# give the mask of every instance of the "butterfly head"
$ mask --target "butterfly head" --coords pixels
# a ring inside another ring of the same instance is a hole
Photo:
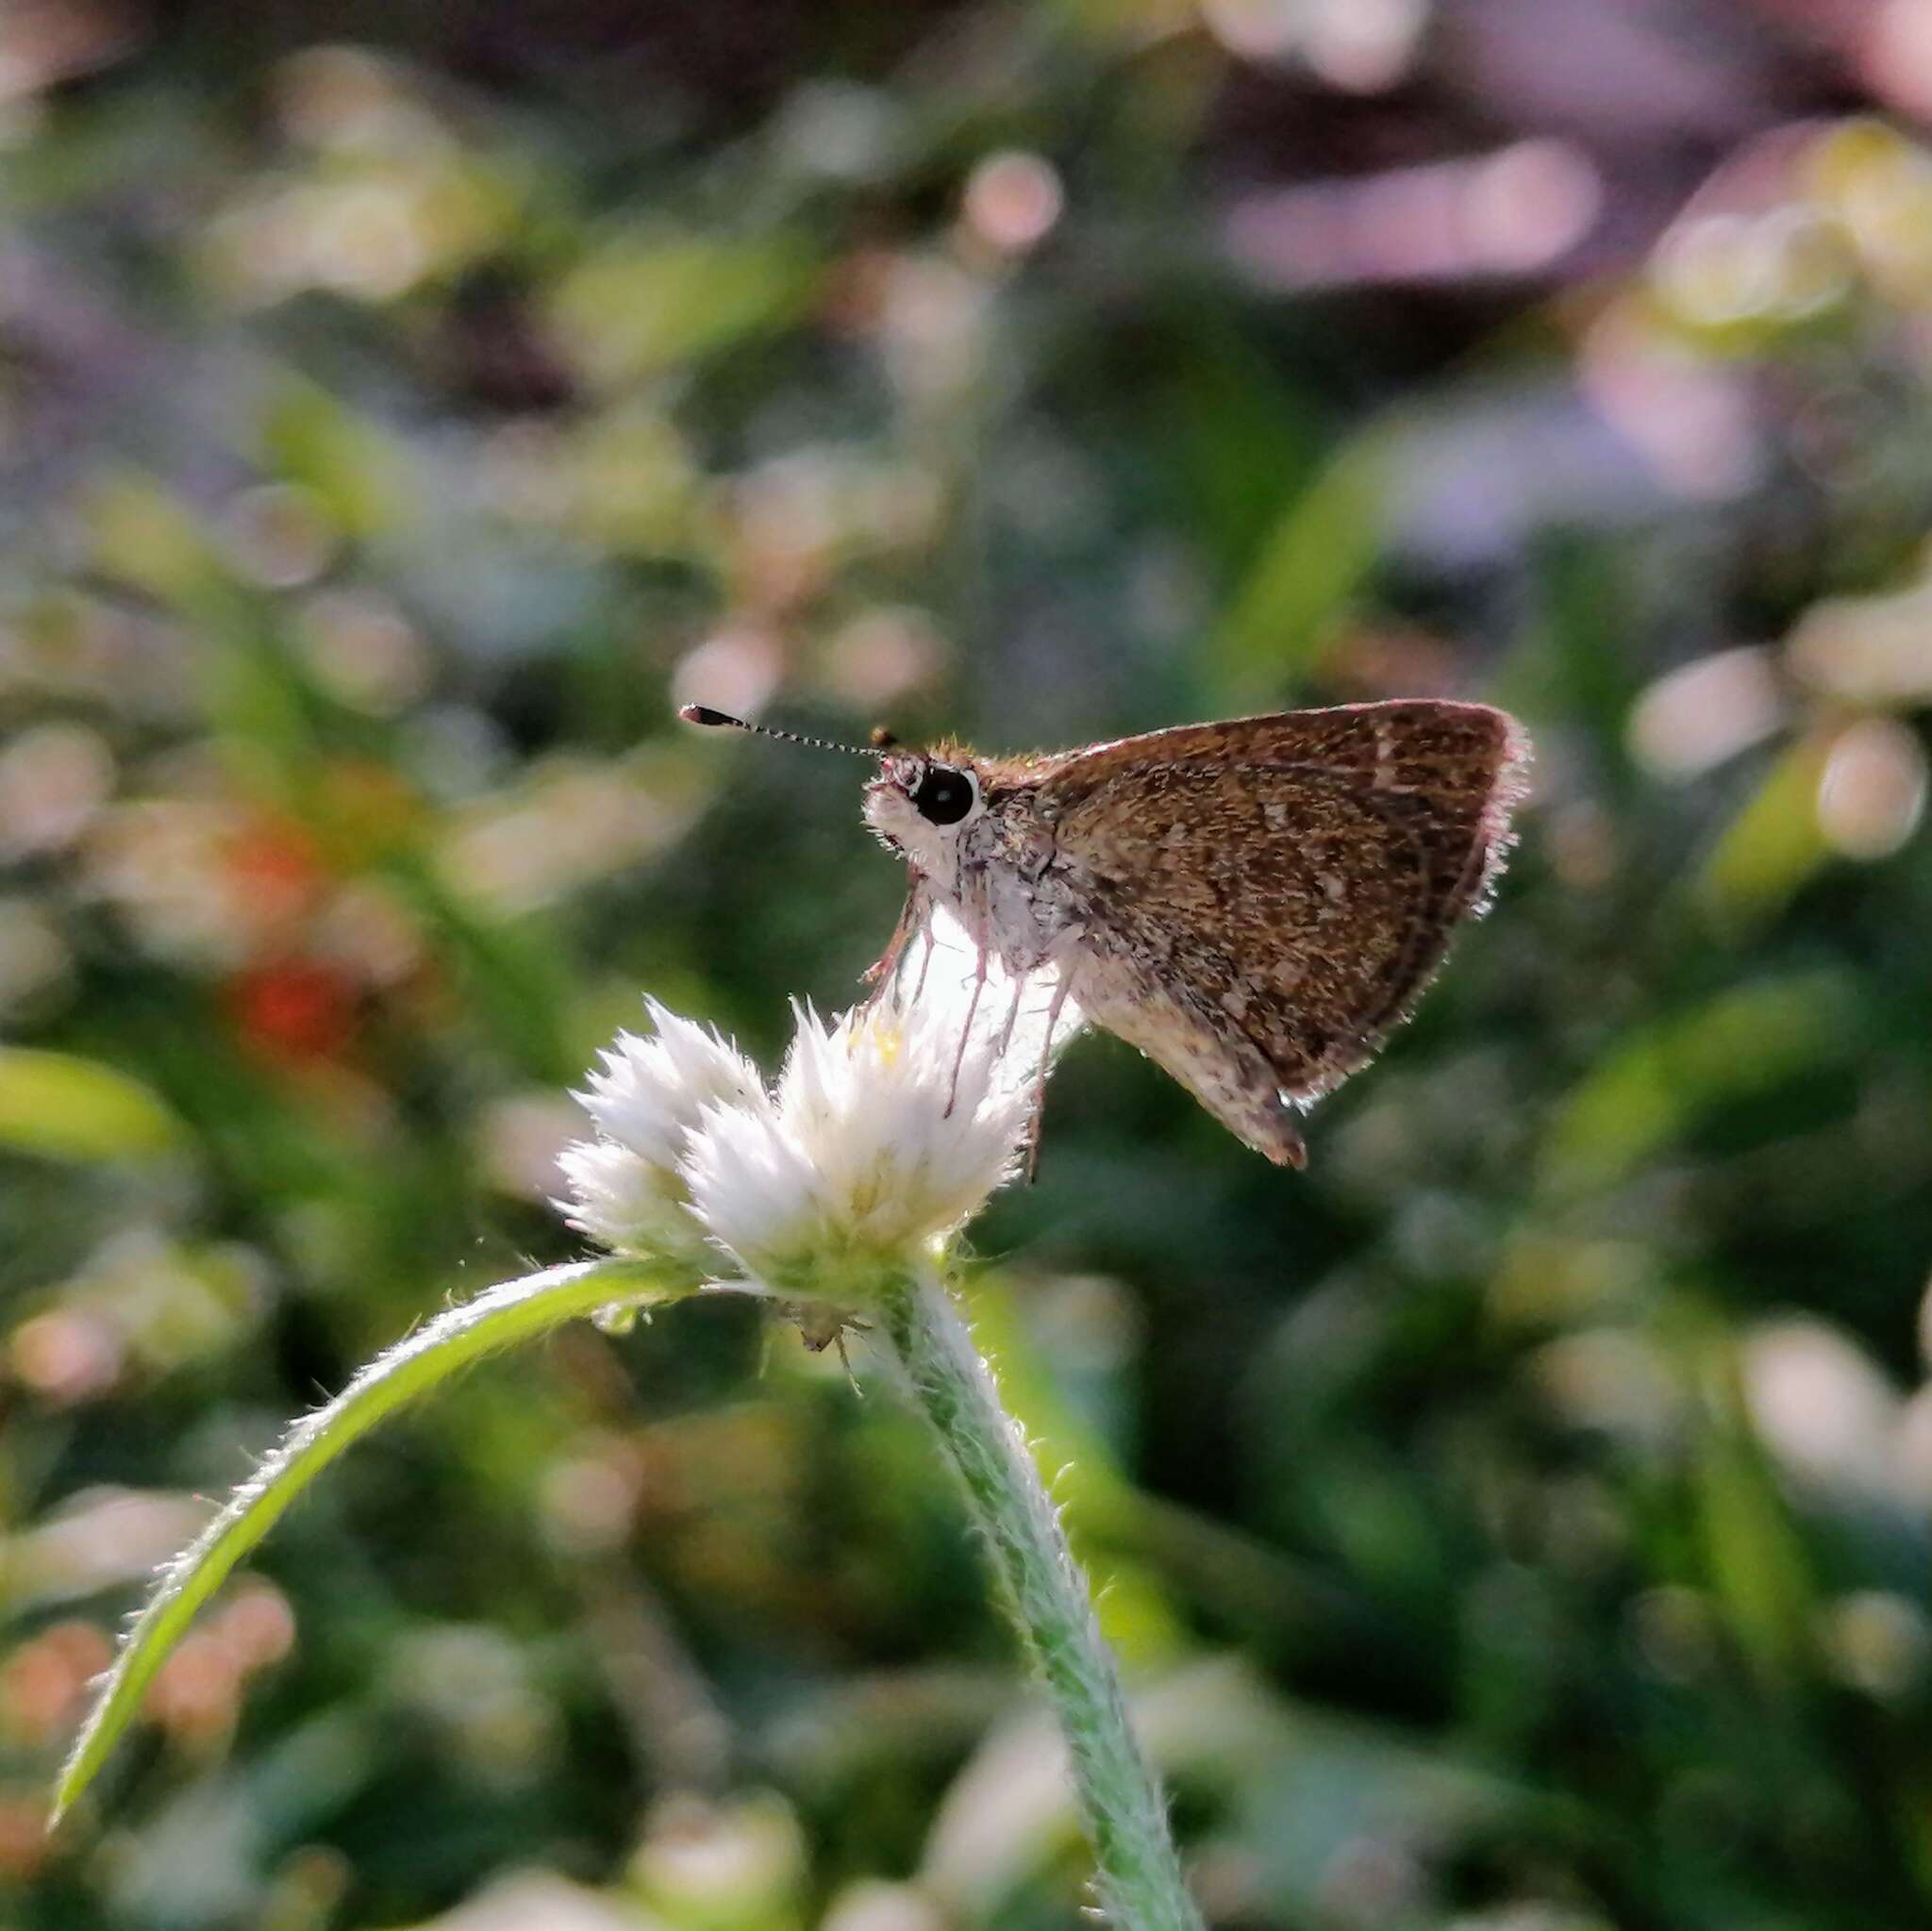
[[[708,726],[726,726],[791,742],[876,758],[879,774],[866,786],[864,815],[868,824],[881,840],[942,890],[949,891],[957,879],[958,841],[983,812],[988,763],[949,743],[920,751],[900,745],[889,732],[875,730],[869,746],[845,745],[747,722],[708,707],[687,704],[678,713],[687,722]]]
[[[943,891],[957,875],[959,841],[985,809],[984,778],[979,760],[953,746],[941,746],[929,752],[893,747],[882,752],[879,775],[865,787],[864,817],[878,837]]]

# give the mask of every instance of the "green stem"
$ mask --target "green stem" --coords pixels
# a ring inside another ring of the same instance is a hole
[[[144,1690],[194,1614],[321,1470],[382,1421],[481,1356],[536,1337],[615,1302],[666,1303],[695,1291],[697,1277],[685,1271],[615,1258],[560,1266],[497,1285],[435,1317],[366,1367],[333,1400],[296,1423],[192,1544],[170,1563],[125,1639],[113,1668],[102,1684],[58,1784],[49,1826],[51,1830],[92,1779],[110,1749],[138,1711]]]
[[[907,1373],[918,1404],[958,1471],[1027,1650],[1055,1707],[1066,1741],[1082,1821],[1095,1853],[1097,1890],[1110,1919],[1127,1931],[1201,1931],[1201,1919],[1183,1884],[1161,1792],[1133,1737],[1114,1660],[1101,1636],[1088,1588],[1016,1424],[1001,1405],[996,1386],[941,1281],[929,1274],[898,1284],[885,1298],[882,1326]]]

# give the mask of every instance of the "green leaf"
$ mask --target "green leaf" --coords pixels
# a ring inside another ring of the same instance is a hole
[[[1148,428],[1171,456],[1166,476],[1212,555],[1214,565],[1234,582],[1241,578],[1281,518],[1284,504],[1299,503],[1326,450],[1326,438],[1311,403],[1283,379],[1276,360],[1262,351],[1236,318],[1217,306],[1191,300],[1173,318],[1171,338],[1163,333],[1160,352],[1174,371]]]
[[[1802,740],[1778,759],[1710,852],[1695,881],[1695,899],[1725,937],[1738,940],[1775,916],[1824,863],[1829,852],[1818,822],[1816,801],[1825,761],[1822,745]]]
[[[1808,1556],[1749,1420],[1734,1347],[1713,1337],[1705,1373],[1708,1420],[1695,1439],[1693,1479],[1705,1558],[1716,1598],[1740,1647],[1764,1681],[1792,1681],[1804,1673],[1812,1649],[1819,1605]]]
[[[260,430],[264,456],[278,472],[315,492],[338,524],[358,540],[368,540],[408,524],[423,481],[412,475],[408,456],[382,429],[317,385],[287,377],[278,386],[264,413]]]
[[[98,477],[81,501],[82,525],[91,542],[92,566],[103,576],[132,587],[174,608],[190,603],[221,574],[215,554],[196,516],[171,491],[139,470],[118,470]]]
[[[0,1145],[44,1157],[86,1161],[154,1157],[180,1143],[181,1124],[161,1099],[141,1081],[98,1060],[58,1052],[20,1048],[0,1048]]]
[[[646,1300],[661,1305],[693,1292],[696,1281],[664,1269],[614,1259],[565,1265],[502,1283],[439,1316],[364,1368],[332,1402],[295,1423],[250,1481],[238,1490],[197,1540],[170,1564],[132,1627],[91,1710],[56,1788],[50,1830],[86,1789],[136,1713],[147,1686],[199,1608],[321,1471],[379,1423],[487,1353],[536,1337],[616,1301]]]
[[[1287,506],[1265,539],[1227,617],[1208,647],[1217,678],[1231,698],[1263,693],[1312,667],[1380,553],[1386,449],[1382,435],[1364,436],[1343,445]]]
[[[1740,986],[1688,1011],[1632,1033],[1579,1084],[1556,1116],[1546,1136],[1541,1177],[1546,1189],[1560,1194],[1613,1186],[1686,1133],[1710,1108],[1725,1101],[1773,1090],[1843,1055],[1853,1035],[1851,990],[1840,974],[1821,972]]]
[[[814,254],[796,238],[722,239],[655,227],[616,234],[568,273],[553,293],[550,320],[591,379],[611,388],[723,352],[748,339],[787,326],[807,300],[819,270]]]
[[[381,874],[433,931],[493,1036],[534,1078],[554,1084],[567,1082],[577,1071],[577,1057],[566,1043],[558,1016],[569,1008],[571,993],[564,958],[549,937],[533,925],[517,925],[493,918],[473,904],[415,852],[400,851],[388,857]]]

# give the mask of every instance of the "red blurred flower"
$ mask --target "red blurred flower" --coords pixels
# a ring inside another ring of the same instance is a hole
[[[227,982],[226,1000],[231,1018],[245,1046],[272,1059],[297,1062],[331,1059],[343,1054],[360,1023],[357,983],[337,966],[300,957],[285,957],[242,970]]]

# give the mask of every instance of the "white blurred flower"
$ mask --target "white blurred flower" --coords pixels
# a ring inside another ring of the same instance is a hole
[[[572,1224],[614,1251],[689,1257],[703,1236],[737,1264],[747,1284],[814,1300],[864,1299],[879,1277],[926,1255],[973,1216],[1018,1168],[1032,1108],[1052,1050],[1076,1029],[1080,1018],[1046,974],[1017,982],[976,952],[958,926],[941,917],[913,947],[897,985],[829,1024],[799,1005],[796,1033],[776,1084],[767,1092],[748,1060],[717,1036],[652,1004],[653,1039],[619,1038],[581,1098],[601,1132],[562,1155]]]
[[[705,1107],[761,1096],[761,1081],[754,1064],[721,1036],[646,999],[654,1031],[648,1039],[625,1032],[603,1053],[585,1091],[575,1095],[599,1128],[598,1138],[568,1146],[558,1161],[570,1188],[570,1201],[559,1203],[570,1224],[612,1252],[693,1257],[703,1254],[701,1236],[688,1211],[689,1193],[678,1167]]]

